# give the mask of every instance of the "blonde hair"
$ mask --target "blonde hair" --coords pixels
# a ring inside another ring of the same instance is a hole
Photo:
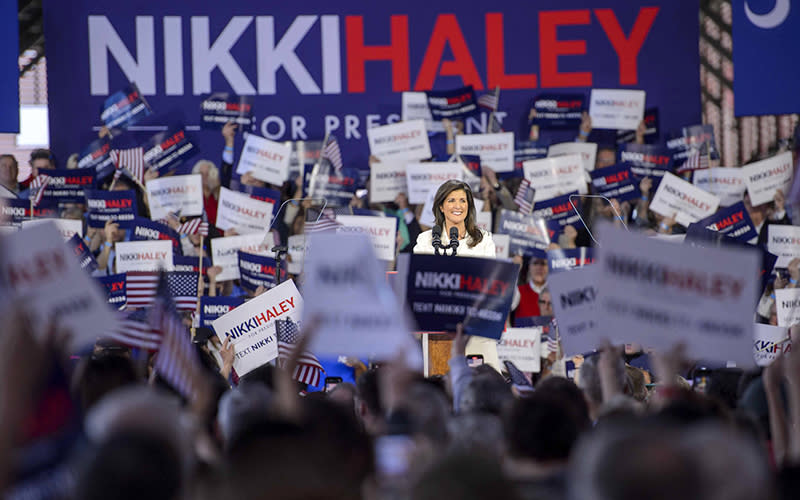
[[[192,169],[192,174],[198,174],[202,166],[208,166],[208,174],[207,178],[211,186],[212,191],[220,186],[219,174],[219,170],[216,165],[212,162],[205,159],[201,159],[195,163]]]

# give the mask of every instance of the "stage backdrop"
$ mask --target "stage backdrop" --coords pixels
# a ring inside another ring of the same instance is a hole
[[[651,0],[642,3],[630,0],[448,1],[408,0],[402,3],[344,0],[337,1],[265,2],[261,6],[245,0],[197,0],[166,4],[162,1],[110,2],[103,0],[44,0],[47,41],[51,144],[61,155],[77,150],[95,137],[103,98],[134,81],[156,113],[133,128],[142,139],[158,127],[183,119],[204,155],[216,159],[222,143],[217,131],[199,131],[200,101],[210,93],[223,91],[252,96],[258,134],[276,140],[321,139],[327,130],[337,136],[348,166],[365,167],[367,155],[366,127],[399,121],[402,91],[456,88],[472,84],[478,95],[499,85],[503,129],[523,133],[531,99],[540,93],[589,93],[590,87],[642,89],[647,92],[647,107],[659,107],[661,129],[667,133],[700,121],[698,1]],[[486,113],[467,121],[468,132],[479,132],[486,124]]]

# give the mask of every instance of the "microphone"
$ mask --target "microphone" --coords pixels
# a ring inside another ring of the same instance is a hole
[[[441,238],[442,233],[442,229],[440,225],[435,225],[432,229],[432,245],[434,249],[435,255],[439,255],[439,251],[442,247]]]
[[[458,232],[458,228],[454,227],[451,227],[450,232],[450,247],[452,250],[451,256],[456,256],[457,248],[459,245]]]

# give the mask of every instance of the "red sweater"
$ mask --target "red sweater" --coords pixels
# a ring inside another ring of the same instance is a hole
[[[536,316],[540,316],[540,310],[538,302],[538,293],[535,292],[528,283],[526,283],[517,287],[520,294],[520,301],[515,313],[515,318],[519,318]]]

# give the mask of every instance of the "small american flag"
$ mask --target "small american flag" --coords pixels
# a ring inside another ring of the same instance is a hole
[[[198,273],[187,271],[173,271],[164,273],[167,283],[169,292],[178,310],[192,311],[196,310],[198,299]]]
[[[200,234],[205,237],[207,237],[209,233],[209,225],[205,217],[200,218],[200,217],[191,219],[183,223],[176,229],[179,234]]]
[[[495,88],[494,92],[487,93],[480,96],[477,100],[478,105],[490,109],[493,113],[497,110],[499,103],[499,96],[500,88],[499,86]]]
[[[535,193],[535,189],[531,187],[529,179],[523,179],[518,189],[514,200],[515,204],[519,207],[519,211],[527,216],[532,212],[533,206],[533,201]]]
[[[109,338],[126,346],[152,351],[157,351],[161,343],[161,335],[159,331],[153,329],[147,321],[146,313],[144,309],[140,309],[132,312],[126,312],[120,311],[118,314],[116,327],[108,335]]]
[[[153,329],[161,332],[162,340],[156,359],[154,367],[158,374],[168,382],[185,397],[190,398],[195,395],[198,389],[196,382],[202,370],[199,364],[199,359],[191,340],[190,333],[182,323],[176,311],[171,297],[167,279],[164,275],[157,286],[157,293],[158,299],[150,310],[148,316],[148,322]]]
[[[49,183],[51,178],[44,174],[38,174],[31,182],[29,186],[30,187],[34,206],[38,206],[42,199],[45,191]]]
[[[133,308],[139,308],[151,306],[154,300],[159,279],[158,272],[142,271],[130,271],[126,273],[127,299],[127,306]]]
[[[127,173],[135,180],[141,183],[144,179],[144,174],[145,166],[143,158],[143,147],[136,147],[134,148],[119,150],[112,150],[109,154],[118,170],[127,168]]]
[[[709,157],[707,145],[705,144],[698,148],[693,148],[690,152],[685,162],[678,170],[679,174],[681,172],[705,169],[709,168]]]
[[[286,364],[293,354],[295,345],[299,340],[299,328],[289,317],[288,319],[275,321],[278,344],[278,364],[282,367]],[[305,351],[299,356],[298,363],[292,375],[294,379],[300,382],[314,386],[319,384],[321,374],[324,370],[319,361],[312,353]]]
[[[512,384],[520,394],[532,393],[534,389],[531,383],[522,371],[518,369],[512,361],[504,361],[504,363],[511,379]]]
[[[318,217],[316,220],[306,222],[304,230],[306,234],[329,232],[335,232],[337,228],[343,225],[337,221],[336,222],[335,213],[332,208],[326,208]],[[309,211],[309,215],[313,216],[313,212]]]
[[[337,171],[342,169],[343,165],[340,148],[339,147],[338,142],[335,137],[331,136],[328,141],[328,142],[323,148],[321,158],[329,161]]]

